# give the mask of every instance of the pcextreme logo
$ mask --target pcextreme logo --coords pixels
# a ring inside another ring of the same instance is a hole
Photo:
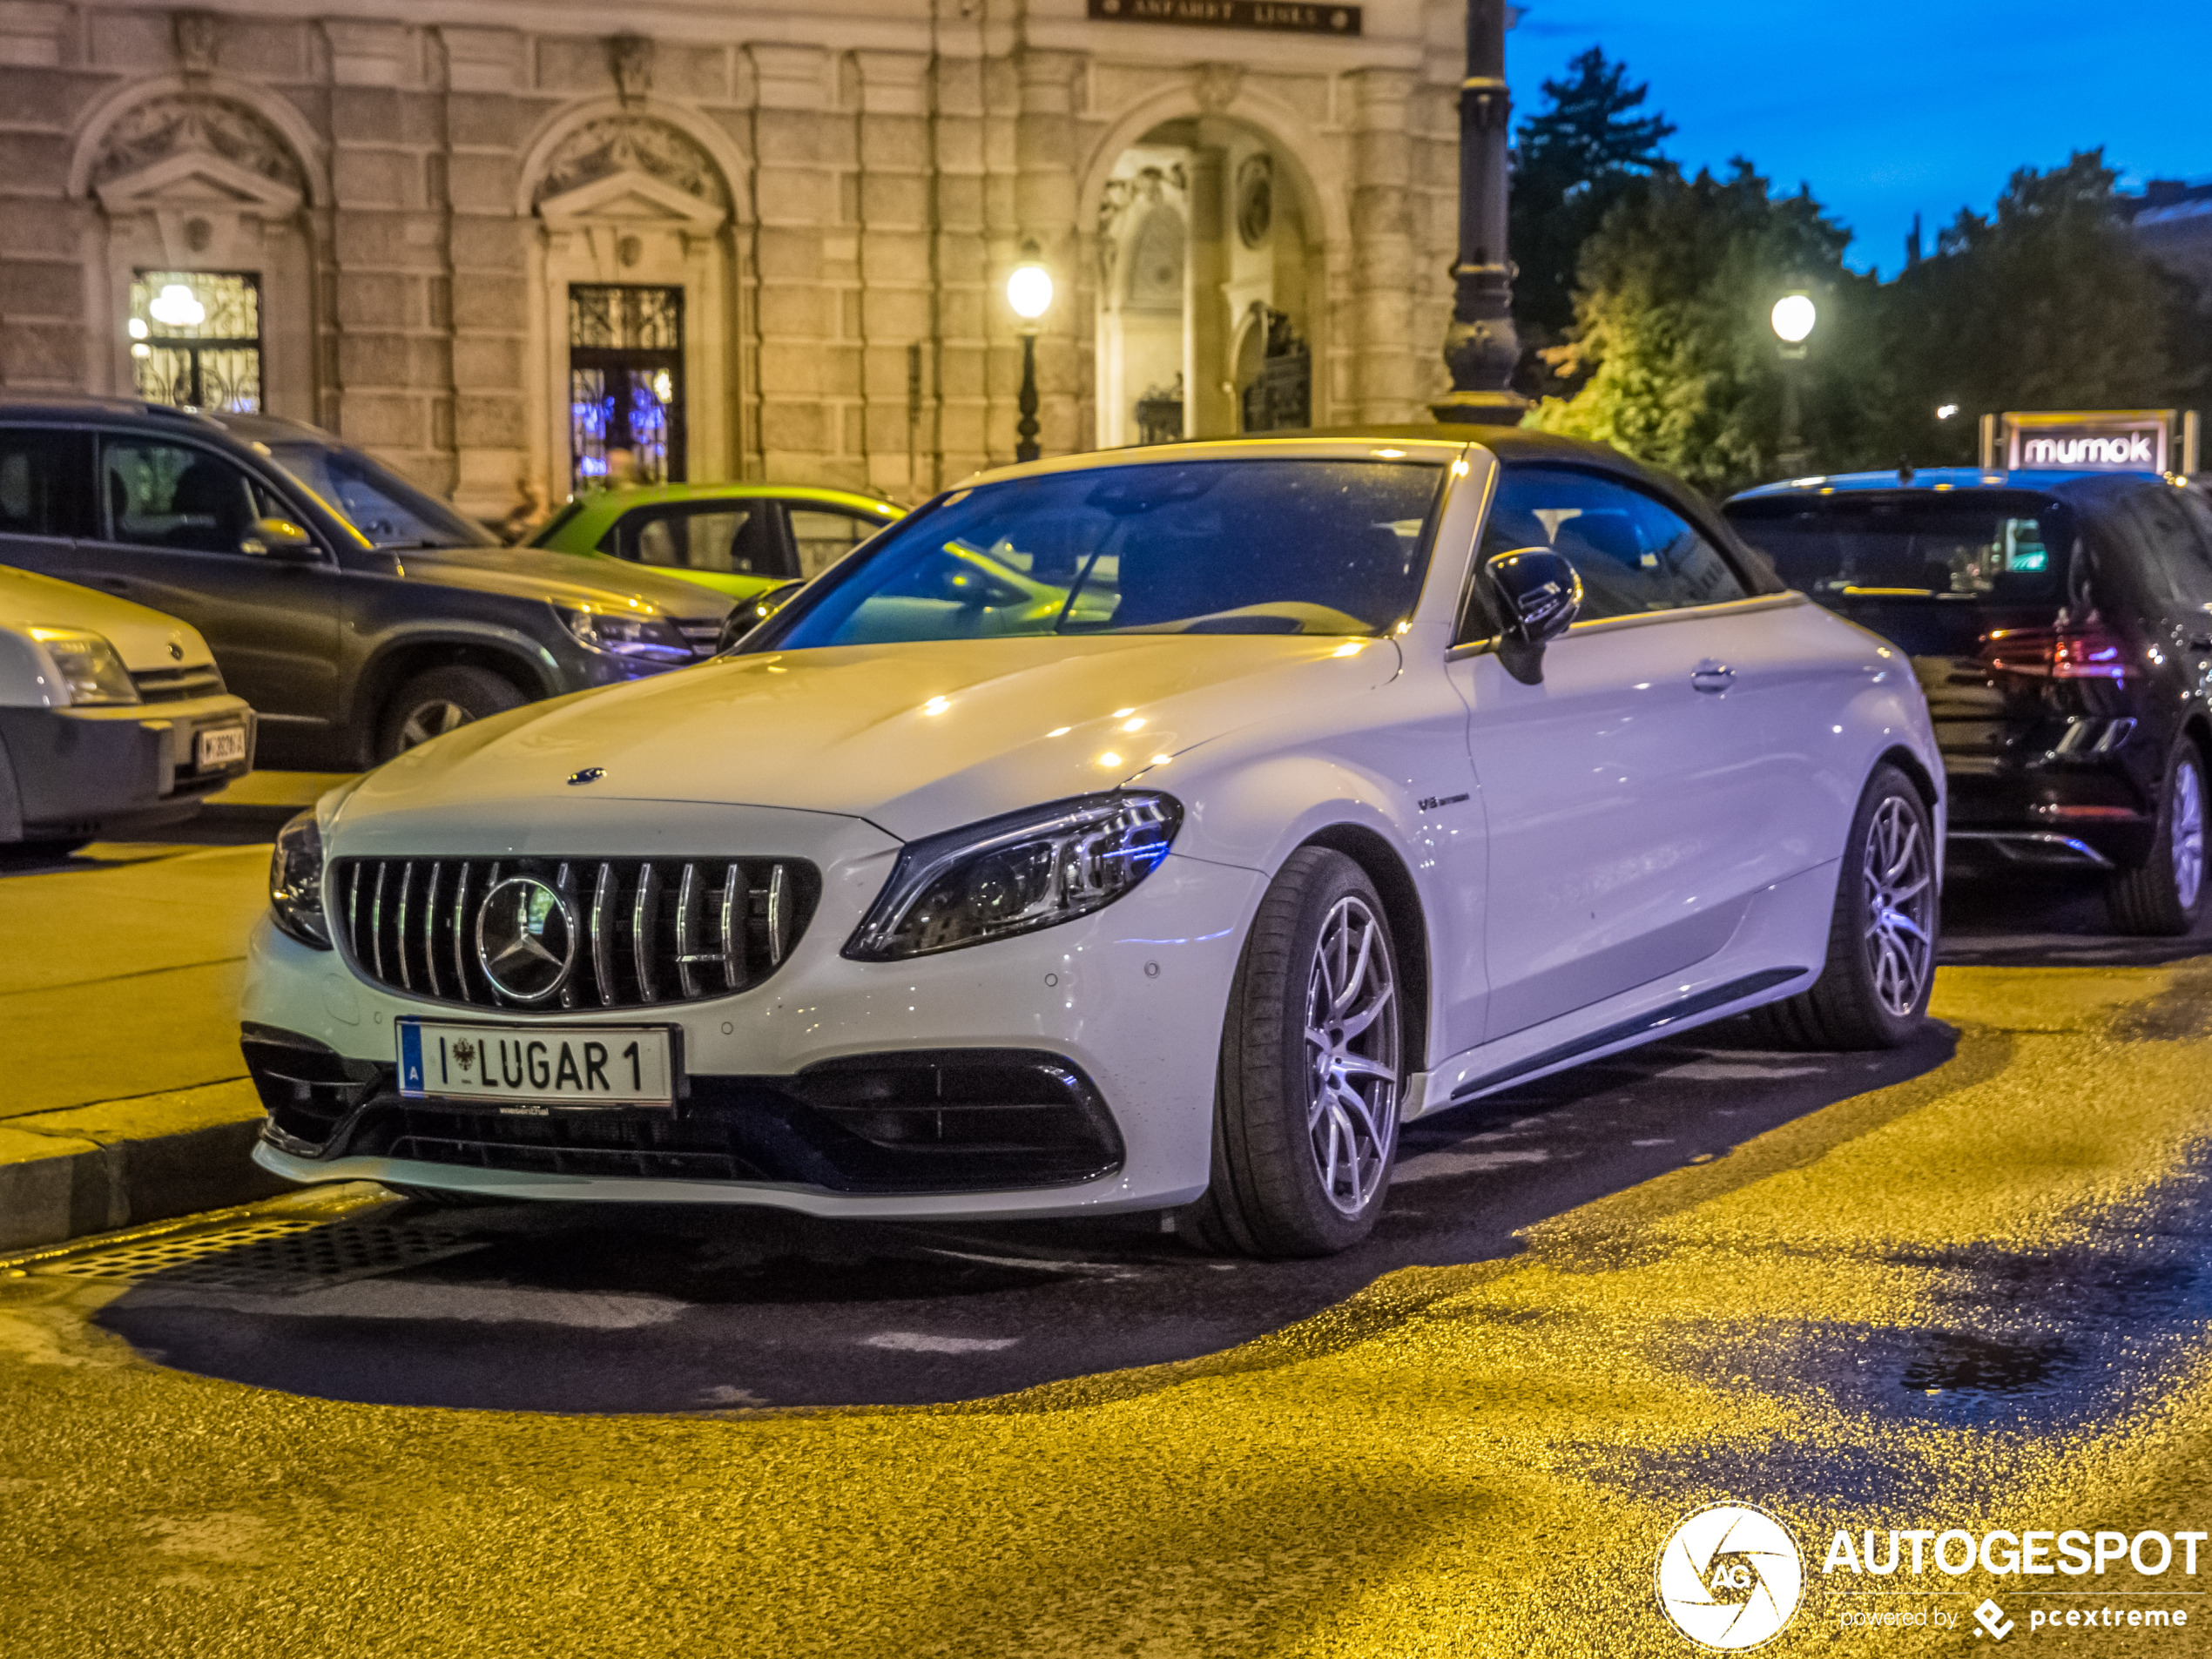
[[[1657,1567],[1657,1598],[1669,1620],[1691,1641],[1715,1651],[1743,1651],[1763,1646],[1784,1630],[1801,1602],[1804,1563],[1794,1538],[1779,1522],[1759,1508],[1723,1503],[1701,1510],[1682,1521],[1662,1548]]]

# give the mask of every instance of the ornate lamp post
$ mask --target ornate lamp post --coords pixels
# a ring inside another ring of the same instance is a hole
[[[1038,412],[1039,401],[1035,374],[1035,341],[1040,320],[1051,304],[1055,289],[1050,273],[1040,261],[1038,246],[1032,240],[1024,246],[1022,260],[1008,277],[1007,292],[1008,303],[1022,320],[1020,329],[1022,344],[1022,379],[1019,395],[1016,460],[1028,462],[1040,458]]]
[[[1467,0],[1467,69],[1460,96],[1460,185],[1455,305],[1443,354],[1452,374],[1453,390],[1431,408],[1440,421],[1516,424],[1529,404],[1509,388],[1521,352],[1511,310],[1511,268],[1507,248],[1509,98],[1504,76],[1507,0]]]
[[[1780,470],[1788,475],[1802,474],[1810,466],[1811,455],[1804,447],[1800,430],[1799,389],[1800,366],[1807,356],[1806,344],[1817,321],[1817,310],[1811,293],[1794,289],[1777,299],[1770,313],[1770,324],[1778,341],[1783,368],[1783,399],[1781,430],[1777,462]]]

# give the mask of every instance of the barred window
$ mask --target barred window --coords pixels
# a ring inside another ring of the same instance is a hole
[[[140,270],[132,282],[128,325],[135,387],[142,398],[175,406],[243,413],[259,412],[262,407],[261,314],[258,277],[251,273]]]

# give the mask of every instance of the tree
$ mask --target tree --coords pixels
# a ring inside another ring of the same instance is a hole
[[[2189,285],[2153,260],[2134,239],[2114,207],[2115,172],[2097,150],[2074,153],[2062,168],[2015,171],[1991,217],[1964,211],[1939,235],[1935,255],[1909,266],[1884,292],[1883,353],[1892,382],[1882,447],[1925,459],[1970,463],[1975,459],[1974,413],[2010,409],[2167,407],[2187,404],[2207,387],[2206,330]],[[1939,423],[1933,412],[1945,403],[1960,406],[1961,417]]]
[[[1542,83],[1546,105],[1522,123],[1512,158],[1508,239],[1518,268],[1514,289],[1516,321],[1525,343],[1539,348],[1561,339],[1573,320],[1572,287],[1581,248],[1616,201],[1662,163],[1659,147],[1676,129],[1661,115],[1635,115],[1648,99],[1648,84],[1628,85],[1626,64],[1609,62],[1601,48],[1594,46],[1571,61],[1569,78]]]
[[[1588,376],[1570,398],[1546,397],[1528,421],[1542,428],[1608,442],[1717,495],[1770,476],[1779,444],[1783,365],[1767,318],[1775,298],[1800,284],[1814,291],[1823,317],[1801,370],[1803,434],[1817,455],[1865,451],[1877,426],[1882,394],[1873,329],[1872,279],[1846,271],[1841,259],[1851,233],[1825,213],[1807,190],[1778,197],[1747,160],[1737,157],[1724,178],[1703,170],[1692,179],[1666,166],[1618,200],[1581,251],[1572,343],[1546,354],[1569,379]]]

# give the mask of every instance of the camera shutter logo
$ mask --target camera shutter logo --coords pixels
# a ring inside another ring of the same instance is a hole
[[[1657,1594],[1662,1611],[1683,1634],[1703,1647],[1717,1651],[1742,1651],[1759,1647],[1782,1633],[1797,1608],[1803,1591],[1803,1559],[1790,1533],[1773,1517],[1750,1506],[1716,1505],[1696,1513],[1681,1523],[1661,1550],[1657,1573]]]
[[[578,928],[573,907],[565,895],[532,877],[502,880],[486,894],[476,921],[476,960],[494,988],[507,997],[525,1003],[543,1001],[557,991],[569,976],[576,954]]]

